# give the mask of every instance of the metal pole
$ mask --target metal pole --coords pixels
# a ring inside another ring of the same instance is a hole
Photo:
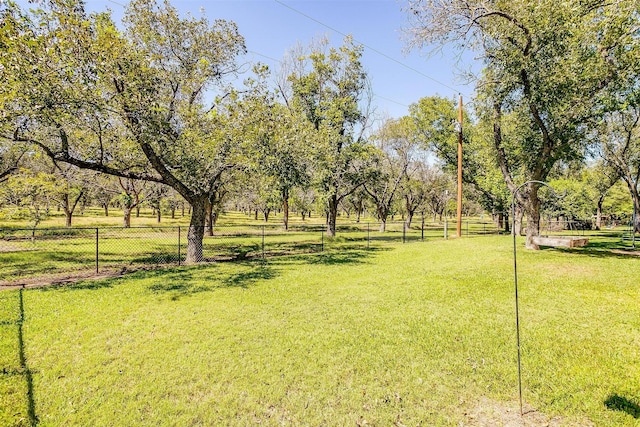
[[[518,385],[519,395],[520,411],[521,417],[523,414],[522,391],[521,358],[520,332],[519,311],[518,284],[517,267],[517,260],[515,224],[516,220],[515,213],[515,198],[520,189],[526,185],[534,183],[544,185],[550,188],[553,193],[553,188],[546,183],[541,181],[532,180],[524,183],[519,186],[513,191],[512,196],[511,208],[512,220],[513,252],[514,278],[515,297],[516,327],[517,351],[518,375]]]
[[[519,394],[520,412],[521,416],[523,415],[522,392],[521,363],[520,327],[519,322],[519,309],[518,286],[516,251],[515,215],[515,194],[519,188],[517,188],[514,192],[512,200],[512,225],[513,247],[513,254],[515,297],[516,325],[517,351],[518,385]]]
[[[367,249],[371,248],[370,247],[370,225],[371,224],[367,223]]]
[[[95,258],[96,270],[96,275],[99,271],[99,228],[96,228],[96,233],[95,238],[96,236],[96,250],[95,254],[96,254]]]
[[[444,233],[444,238],[445,240],[448,239],[448,223],[446,213],[445,211]]]

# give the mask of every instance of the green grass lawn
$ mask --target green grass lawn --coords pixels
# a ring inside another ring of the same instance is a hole
[[[468,425],[483,405],[518,411],[512,249],[509,235],[337,250],[248,262],[223,263],[134,273],[120,278],[23,291],[24,324],[20,322],[19,291],[0,292],[0,425],[29,425],[35,414],[41,426],[278,425]],[[640,291],[639,258],[611,253],[605,242],[573,251],[569,250],[518,251],[524,404],[565,425],[640,425]]]

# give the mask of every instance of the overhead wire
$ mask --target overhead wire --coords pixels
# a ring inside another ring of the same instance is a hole
[[[354,37],[354,41],[360,44],[366,48],[380,55],[385,58],[394,62],[442,86],[459,93],[458,90],[425,74],[418,70],[388,55],[383,52],[357,40]],[[348,35],[290,6],[279,0],[273,0],[277,3],[333,31],[345,37]],[[282,64],[282,61],[267,55],[249,49],[247,52],[270,60]],[[373,93],[374,96],[392,103],[408,108],[409,106],[403,103],[381,95]],[[114,0],[106,0],[109,2],[125,8],[127,6]]]
[[[367,49],[419,75],[459,94],[462,95],[460,90],[434,78],[415,68],[369,45],[358,40],[354,36],[353,40]],[[273,0],[273,1],[290,10],[344,37],[348,36],[347,34],[303,12],[287,4],[280,0]]]
[[[383,99],[389,102],[408,108],[409,106],[403,103],[384,96],[378,94],[374,92],[373,91],[373,95],[378,98]],[[247,52],[270,60],[278,63],[281,64],[283,63],[282,60],[279,60],[270,56],[266,55],[263,54],[253,50],[247,50]]]

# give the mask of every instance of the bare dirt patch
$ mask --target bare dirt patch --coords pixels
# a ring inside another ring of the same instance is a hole
[[[593,427],[594,425],[591,421],[587,420],[577,421],[568,419],[561,417],[549,417],[531,407],[525,406],[523,409],[524,415],[520,414],[519,404],[516,402],[509,403],[497,402],[483,397],[477,406],[465,413],[465,426],[480,427],[558,427]]]
[[[622,250],[612,250],[612,254],[613,253],[621,255],[635,256],[640,257],[640,251]]]
[[[4,282],[0,282],[0,291],[5,290],[24,288],[36,288],[48,286],[58,286],[75,283],[80,281],[89,280],[100,280],[120,276],[128,272],[134,271],[124,268],[106,270],[96,274],[95,271],[83,271],[71,273],[59,274],[53,274],[49,275]]]

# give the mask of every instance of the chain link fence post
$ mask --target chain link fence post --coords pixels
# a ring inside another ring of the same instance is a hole
[[[100,273],[99,272],[99,228],[96,227],[95,232],[95,258],[96,274]]]
[[[370,247],[370,225],[371,224],[367,223],[367,249],[371,248]]]

